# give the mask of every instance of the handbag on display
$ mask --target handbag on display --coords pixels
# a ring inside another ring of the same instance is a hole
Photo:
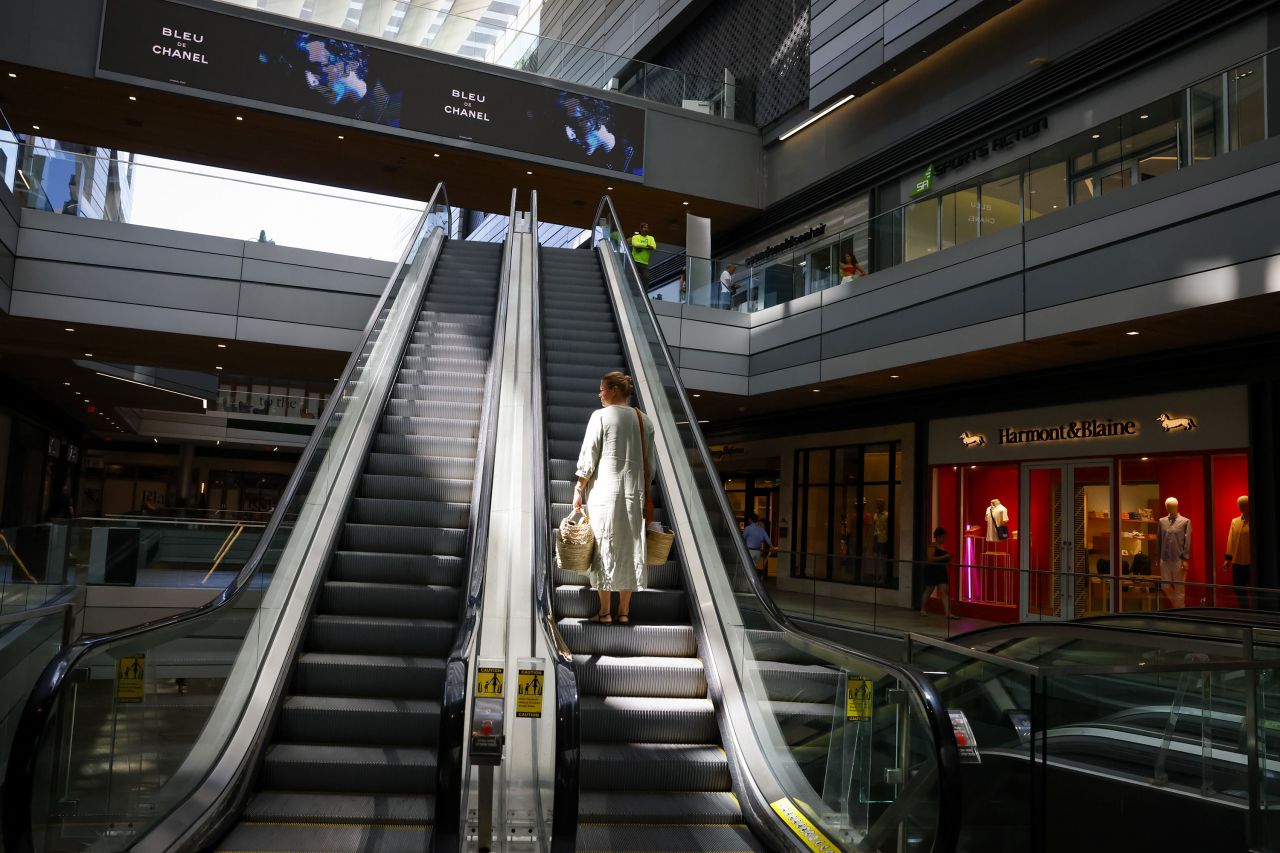
[[[1008,540],[1010,537],[1010,532],[1007,525],[998,525],[996,528],[996,535],[999,540]]]
[[[558,567],[567,571],[578,573],[587,573],[591,569],[595,543],[595,538],[585,508],[572,512],[561,521],[556,531],[556,554]],[[581,519],[575,522],[574,517],[581,513]]]

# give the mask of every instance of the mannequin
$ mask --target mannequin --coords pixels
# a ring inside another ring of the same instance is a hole
[[[1179,501],[1171,496],[1165,503],[1167,515],[1159,520],[1157,539],[1157,552],[1163,581],[1171,585],[1169,596],[1173,607],[1180,608],[1185,604],[1185,580],[1190,556],[1191,538],[1191,525],[1189,519],[1179,514]]]
[[[1251,530],[1249,522],[1249,496],[1239,496],[1236,503],[1241,514],[1231,522],[1228,535],[1228,540],[1223,570],[1230,569],[1239,607],[1253,609],[1257,603],[1252,599],[1252,588],[1257,587],[1257,575],[1252,565],[1251,544]]]
[[[1001,541],[1008,538],[1007,534],[1002,540],[998,530],[1001,526],[1007,529],[1008,521],[1008,510],[1001,502],[999,498],[993,498],[986,512],[987,529],[985,537],[987,541]]]

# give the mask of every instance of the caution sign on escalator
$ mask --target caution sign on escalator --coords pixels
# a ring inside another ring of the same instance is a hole
[[[518,669],[518,687],[516,697],[516,714],[518,718],[540,718],[542,714],[542,703],[544,688],[544,676],[541,669]]]
[[[500,667],[479,667],[477,672],[476,695],[483,698],[494,698],[501,699],[504,695],[504,669]]]
[[[121,657],[117,661],[115,698],[118,703],[142,703],[144,696],[145,672],[145,654]]]
[[[871,679],[862,678],[857,676],[848,676],[846,688],[846,708],[848,721],[866,721],[871,719],[872,711],[873,684]]]

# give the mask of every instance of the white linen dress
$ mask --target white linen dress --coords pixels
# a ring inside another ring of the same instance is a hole
[[[645,557],[644,474],[640,426],[634,409],[624,405],[610,405],[592,413],[581,448],[576,473],[586,479],[586,508],[596,542],[590,578],[591,586],[600,591],[641,591],[647,587],[647,570]],[[653,426],[645,415],[644,436],[650,461],[650,478],[653,474]]]

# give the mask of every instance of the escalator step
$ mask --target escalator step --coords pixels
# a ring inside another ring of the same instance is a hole
[[[768,661],[757,661],[754,666],[763,682],[766,695],[770,700],[779,701],[823,704],[830,701],[844,689],[843,678],[839,673],[827,667],[815,666],[806,666]]]
[[[583,743],[581,747],[580,786],[587,790],[695,791],[730,791],[732,783],[726,754],[719,745],[695,745],[660,743],[640,743],[618,744]]]
[[[469,481],[474,475],[475,462],[473,458],[463,457],[431,456],[427,455],[410,457],[394,453],[371,453],[367,458],[365,474],[417,477],[427,479],[465,479]]]
[[[340,823],[361,823],[373,825],[386,825],[429,824],[434,815],[434,798],[429,795],[368,795],[282,791],[267,790],[259,793],[252,798],[245,808],[244,817],[252,821],[273,822]]]
[[[482,406],[483,388],[445,387],[425,387],[418,383],[410,384],[401,382],[394,385],[390,402],[392,404],[402,402],[431,404],[436,403],[458,403],[478,406]]]
[[[574,664],[579,684],[579,691],[582,695],[637,697],[689,698],[705,698],[707,690],[704,667],[698,658],[626,657],[593,655],[574,655]],[[617,630],[626,630],[622,625]]]
[[[661,742],[691,744],[704,744],[718,740],[719,732],[713,703],[708,699],[677,699],[649,697],[583,696],[580,703],[582,740],[586,742]]]
[[[378,498],[371,498],[360,496],[352,501],[348,514],[348,521],[352,523],[392,525],[411,525],[462,530],[467,527],[470,511],[470,503]]]
[[[262,770],[263,784],[267,788],[304,791],[333,791],[352,790],[364,793],[433,793],[436,780],[435,750],[417,747],[376,747],[321,744],[284,743],[271,746],[265,756]]]
[[[673,560],[658,566],[648,566],[649,589],[654,590],[682,590],[683,582],[682,571],[680,565],[677,561]],[[557,569],[555,577],[557,586],[585,588],[588,583],[588,575]]]
[[[456,632],[456,622],[451,619],[422,619],[351,615],[335,615],[324,614],[313,616],[310,622],[305,647],[311,651],[368,654],[406,654],[443,657],[448,655]]]
[[[456,457],[474,460],[477,443],[475,439],[445,438],[380,433],[374,438],[373,449],[374,453],[386,453],[402,455],[436,457]]]
[[[400,368],[397,373],[396,383],[420,387],[427,386],[468,388],[480,390],[483,386],[484,374],[461,374],[450,372],[412,368]]]
[[[478,402],[472,403],[455,403],[405,400],[390,400],[386,412],[388,416],[421,418],[425,417],[448,418],[478,423],[482,413],[482,404]]]
[[[369,744],[429,747],[436,744],[439,728],[440,704],[435,701],[294,695],[284,700],[275,736],[276,741],[309,742],[326,742],[338,744]]]
[[[616,851],[620,853],[650,853],[654,851],[699,851],[703,853],[762,853],[767,850],[745,825],[703,826],[606,823],[580,826],[577,833],[577,851]]]
[[[352,823],[309,824],[244,822],[236,826],[215,849],[229,853],[275,851],[282,853],[301,851],[308,853],[349,853],[353,851],[378,851],[382,853],[418,853],[429,848],[431,839],[431,827],[408,824],[382,824],[364,825]]]
[[[691,657],[697,654],[696,639],[691,625],[620,625],[593,623],[583,619],[566,619],[559,622],[559,631],[570,649],[574,654],[640,655],[656,657]]]
[[[443,438],[464,438],[474,440],[480,427],[476,420],[442,416],[412,417],[394,414],[387,414],[382,418],[379,428],[381,432],[389,434],[438,437]]]
[[[361,478],[357,494],[360,499],[380,499],[468,503],[471,499],[471,480],[465,479],[428,478],[407,476],[363,474]]]
[[[460,529],[426,528],[373,524],[348,524],[344,525],[340,544],[341,550],[383,552],[409,554],[441,554],[453,556],[462,556],[465,548],[465,531]]]
[[[459,586],[463,583],[465,566],[462,556],[393,554],[353,551],[336,551],[330,566],[329,580],[375,583],[418,583],[438,585]]]
[[[579,824],[607,823],[623,814],[630,823],[653,823],[742,824],[743,818],[739,804],[734,794],[724,792],[693,792],[667,793],[631,792],[620,793],[606,792],[582,792],[579,797]]]
[[[366,616],[411,617],[416,619],[453,620],[458,613],[461,592],[457,587],[420,585],[326,581],[322,589],[318,606],[322,613]]]
[[[385,656],[305,652],[298,656],[292,690],[298,694],[439,699],[443,689],[445,664],[443,658],[404,656]]]
[[[689,624],[687,597],[683,589],[650,589],[633,593],[630,614],[637,624]],[[571,586],[558,586],[555,591],[555,610],[559,618],[581,618],[593,616],[599,608],[599,600],[594,590],[585,587]]]

